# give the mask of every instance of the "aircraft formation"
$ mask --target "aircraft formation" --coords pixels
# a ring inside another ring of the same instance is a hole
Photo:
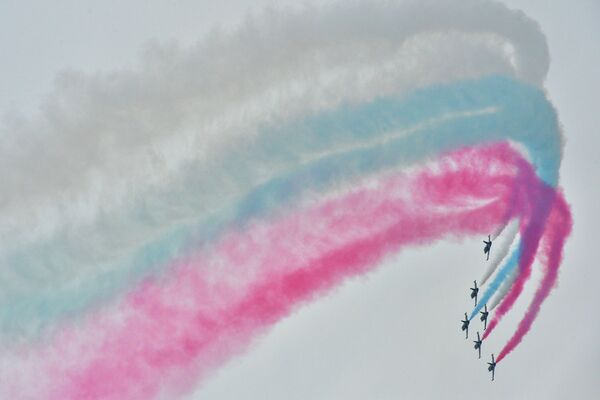
[[[474,286],[470,288],[470,298],[474,300],[474,305],[477,306],[479,288],[477,285],[477,281],[474,281]],[[480,320],[483,324],[483,330],[486,330],[489,313],[487,309],[487,303],[484,307],[484,311],[480,311]],[[461,330],[465,332],[465,339],[468,339],[468,335],[470,320],[467,313],[465,311],[465,319],[460,321],[462,322]],[[474,340],[474,348],[478,353],[478,358],[481,358],[482,341],[479,331],[477,333],[477,340]],[[484,253],[487,257],[486,258],[488,261],[492,244],[491,235],[488,235],[488,240],[484,240]],[[488,371],[492,373],[491,380],[494,381],[496,363],[494,357],[494,353],[491,356],[491,362],[488,362]]]

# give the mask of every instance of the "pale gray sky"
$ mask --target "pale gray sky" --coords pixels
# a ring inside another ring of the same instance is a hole
[[[563,125],[567,143],[560,178],[574,215],[575,227],[567,246],[558,287],[548,299],[532,330],[518,349],[499,366],[494,383],[490,383],[487,371],[459,330],[459,318],[469,306],[468,285],[481,274],[480,243],[441,243],[428,247],[408,250],[366,278],[347,283],[329,296],[308,306],[276,325],[243,355],[232,359],[187,398],[192,399],[464,399],[527,399],[600,398],[600,316],[594,309],[600,299],[596,287],[600,274],[594,254],[600,192],[600,160],[595,151],[600,144],[596,133],[600,120],[597,109],[600,81],[596,73],[600,62],[600,3],[595,1],[513,0],[504,2],[538,21],[547,37],[552,60],[546,86]],[[0,111],[10,116],[33,114],[52,88],[55,75],[63,70],[104,71],[135,66],[142,46],[150,40],[177,40],[184,44],[192,44],[216,24],[233,25],[250,9],[285,2],[228,0],[218,2],[141,0],[90,2],[73,0],[39,1],[5,1],[0,2],[0,52],[2,60]],[[525,304],[521,302],[485,345],[484,353],[497,352],[511,333]]]

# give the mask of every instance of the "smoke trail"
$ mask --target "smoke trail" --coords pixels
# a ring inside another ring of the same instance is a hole
[[[405,94],[421,87],[496,74],[508,75],[541,87],[548,69],[549,59],[546,41],[535,22],[499,4],[470,0],[456,4],[452,2],[374,3],[337,4],[319,9],[311,8],[296,12],[271,12],[252,18],[232,33],[215,33],[189,50],[167,45],[150,47],[136,70],[86,76],[79,73],[65,73],[58,80],[56,91],[44,104],[42,114],[34,119],[3,123],[0,144],[0,180],[3,184],[0,200],[0,245],[51,236],[55,230],[91,220],[100,225],[107,213],[176,179],[184,163],[194,160],[218,168],[221,155],[237,151],[238,140],[252,141],[253,133],[266,122],[297,118],[319,110],[330,110],[346,103],[361,103],[382,96]]]
[[[496,309],[494,316],[482,338],[487,338],[493,331],[501,319],[512,307],[521,293],[531,274],[533,262],[550,213],[552,209],[556,196],[556,191],[552,186],[539,184],[534,179],[530,178],[528,186],[530,191],[529,195],[535,205],[522,233],[521,250],[521,255],[519,259],[519,272],[510,289]]]
[[[517,269],[518,263],[522,253],[521,247],[521,243],[519,243],[515,250],[511,254],[504,262],[503,266],[499,270],[496,276],[488,286],[471,313],[468,320],[470,320],[476,317],[478,313],[490,300],[500,287],[513,273]],[[486,330],[484,337],[488,331]]]
[[[566,239],[569,235],[572,228],[572,220],[568,205],[560,193],[555,199],[552,210],[548,219],[540,251],[541,255],[541,261],[544,266],[544,276],[527,310],[516,331],[498,355],[497,362],[501,361],[521,342],[523,338],[529,331],[540,310],[543,303],[556,283],[558,276],[558,271],[562,257],[562,253]]]
[[[273,144],[265,139],[252,157],[235,149],[250,147],[263,121],[285,120],[323,110],[333,110],[342,104],[369,101],[383,95],[402,96],[421,86],[497,73],[511,75],[540,86],[548,69],[547,45],[536,24],[501,5],[472,1],[459,4],[355,4],[291,14],[271,14],[249,22],[234,33],[214,36],[190,50],[155,48],[137,71],[116,72],[106,76],[64,76],[44,115],[37,120],[10,127],[0,146],[0,179],[3,183],[0,253],[3,290],[2,311],[16,315],[47,314],[50,319],[56,312],[47,299],[64,291],[89,293],[90,297],[106,296],[129,283],[120,274],[137,277],[132,269],[146,270],[176,254],[189,235],[183,234],[181,226],[197,224],[227,199],[238,198],[261,182],[265,170],[288,171],[298,165],[297,149],[292,145],[277,150],[291,161],[265,158],[265,153],[273,153]],[[152,250],[153,243],[171,241],[170,251]],[[56,301],[64,306],[80,303],[71,297]],[[3,327],[16,326],[10,317],[4,317]],[[61,162],[64,154],[76,154],[66,163]],[[86,182],[96,182],[98,187],[85,188]],[[261,56],[248,58],[254,48]],[[212,138],[204,143],[198,135]],[[93,222],[81,225],[78,218]],[[191,148],[194,154],[179,154]],[[357,74],[371,78],[356,80]],[[506,55],[507,45],[515,51]],[[238,74],[241,64],[246,74]],[[309,20],[311,29],[303,28]]]
[[[509,223],[503,233],[503,237],[498,245],[496,244],[493,258],[488,268],[480,279],[480,285],[484,285],[492,274],[493,274],[500,264],[507,256],[514,241],[519,231],[519,222],[515,220]]]
[[[516,261],[509,275],[505,278],[500,287],[497,291],[488,308],[491,311],[495,309],[508,293],[519,273],[519,270],[516,268],[517,264]]]
[[[5,262],[22,274],[30,270],[26,277],[35,276],[35,271],[50,267],[51,274],[40,281],[22,278],[19,286],[9,284],[15,279],[6,279],[2,302],[11,306],[0,308],[0,323],[4,329],[15,329],[25,324],[25,329],[35,331],[37,325],[55,317],[75,312],[102,298],[108,298],[199,241],[207,239],[229,225],[237,225],[254,216],[267,214],[287,203],[301,201],[302,193],[323,191],[373,172],[416,163],[444,152],[464,146],[510,138],[526,145],[539,173],[548,180],[555,180],[560,159],[560,135],[553,110],[542,92],[505,78],[493,77],[482,80],[435,87],[419,91],[407,98],[387,98],[363,105],[352,106],[282,126],[256,142],[258,161],[270,154],[306,159],[296,170],[258,186],[247,196],[227,207],[221,198],[221,209],[202,211],[208,198],[201,193],[208,187],[220,187],[220,180],[233,172],[231,168],[214,175],[214,180],[193,180],[166,194],[156,207],[160,210],[182,210],[197,217],[183,220],[178,211],[162,215],[140,213],[140,209],[132,211],[133,218],[118,214],[103,224],[116,223],[108,231],[123,231],[118,237],[130,246],[136,239],[149,242],[130,256],[115,241],[104,241],[91,230],[56,238],[54,242],[44,243],[38,252],[28,248],[10,255]],[[99,262],[104,253],[124,260],[105,264]],[[246,164],[235,163],[235,171],[248,171],[253,158]],[[342,147],[337,153],[331,151],[314,158],[319,149]],[[238,182],[240,186],[251,185],[257,180],[250,176]],[[90,263],[89,256],[95,261],[87,275],[85,266]],[[170,227],[170,230],[151,241],[152,236]],[[290,142],[294,152],[284,150]],[[472,110],[487,110],[494,110],[477,113]],[[100,245],[100,254],[93,249]]]
[[[502,232],[512,218],[519,218],[521,238],[479,302],[484,305],[495,292],[501,301],[484,339],[514,304],[530,274],[535,254],[546,257],[546,275],[517,331],[499,355],[501,361],[525,336],[555,281],[570,218],[567,207],[555,212],[562,141],[555,111],[541,88],[548,66],[548,49],[536,23],[498,4],[469,1],[342,5],[290,14],[276,13],[248,21],[234,33],[216,34],[190,51],[165,47],[152,50],[138,70],[93,77],[66,74],[40,118],[0,127],[0,333],[22,330],[36,334],[47,323],[53,335],[15,350],[8,344],[0,362],[1,394],[7,398],[37,398],[50,394],[56,398],[149,398],[166,385],[181,390],[197,376],[204,376],[302,303],[328,292],[345,279],[368,272],[387,255],[406,245],[424,244],[442,236]],[[419,167],[449,151],[508,140],[520,146],[531,166],[506,145],[455,154],[427,172],[387,181],[403,167]],[[500,263],[493,263],[483,280],[488,280]],[[374,176],[381,178],[376,190],[369,186]]]
[[[205,375],[227,358],[244,349],[252,338],[305,302],[325,293],[349,277],[369,272],[387,255],[406,245],[425,244],[444,235],[480,234],[503,224],[514,184],[514,169],[510,150],[506,145],[478,151],[464,151],[443,160],[432,169],[403,178],[393,177],[382,180],[376,186],[370,184],[317,206],[271,222],[255,223],[243,230],[226,235],[212,248],[184,258],[169,269],[170,273],[162,279],[149,279],[129,294],[116,310],[111,307],[87,318],[86,322],[60,332],[50,354],[41,351],[44,362],[30,356],[31,363],[41,362],[42,374],[50,374],[52,398],[147,398],[156,394],[166,381],[181,391],[181,373],[187,379]],[[85,348],[84,352],[63,351],[65,347],[69,349]]]
[[[519,167],[519,173],[515,184],[517,189],[513,191],[514,197],[511,201],[511,208],[517,207],[520,211],[521,241],[517,244],[517,248],[499,271],[495,278],[484,293],[480,301],[471,314],[472,319],[497,291],[502,284],[505,291],[511,277],[518,276],[520,289],[511,284],[508,293],[501,293],[500,296],[511,299],[505,305],[501,312],[495,314],[487,329],[484,333],[483,338],[487,338],[495,328],[498,319],[510,309],[520,294],[523,286],[528,277],[542,230],[545,226],[548,210],[548,201],[553,197],[552,186],[548,185],[546,190],[541,190],[542,186],[538,184],[538,178],[525,161],[521,160],[516,162]]]

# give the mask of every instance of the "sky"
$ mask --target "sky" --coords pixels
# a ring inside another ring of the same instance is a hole
[[[600,118],[594,111],[600,84],[595,72],[600,59],[598,46],[600,6],[595,1],[505,1],[538,22],[547,39],[551,61],[544,87],[558,112],[566,142],[559,180],[573,212],[574,228],[566,246],[559,282],[522,345],[497,368],[495,382],[490,383],[487,371],[459,330],[459,317],[469,309],[468,287],[484,270],[479,236],[460,241],[443,241],[430,245],[406,249],[390,258],[374,272],[344,283],[326,296],[295,311],[254,340],[250,347],[214,370],[198,387],[186,394],[186,399],[323,399],[472,398],[558,399],[572,396],[583,399],[600,397],[600,386],[598,382],[600,351],[595,339],[600,336],[600,316],[593,310],[599,299],[594,285],[600,278],[600,273],[594,265],[593,240],[598,218],[599,189],[595,183],[600,163],[594,151],[600,143],[594,134]],[[217,4],[195,1],[112,1],[98,2],[60,1],[52,2],[0,2],[0,51],[5,54],[0,82],[4,94],[0,99],[0,112],[9,122],[25,119],[46,107],[47,95],[61,85],[60,77],[78,70],[90,74],[135,68],[143,52],[159,43],[190,46],[210,33],[217,24],[226,30],[236,26],[247,12],[276,4],[262,1],[222,1]],[[497,352],[512,332],[527,303],[521,300],[485,344],[484,354]],[[297,2],[277,2],[277,6],[284,9]],[[527,289],[524,297],[533,295],[532,288]],[[5,139],[9,133],[0,132],[0,138]]]

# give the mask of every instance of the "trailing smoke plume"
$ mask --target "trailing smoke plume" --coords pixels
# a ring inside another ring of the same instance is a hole
[[[498,356],[498,363],[520,343],[556,282],[564,244],[573,222],[558,184],[563,142],[556,113],[542,88],[550,61],[545,38],[534,21],[499,4],[476,0],[355,3],[270,12],[250,17],[232,33],[213,33],[189,49],[170,44],[150,47],[135,70],[99,74],[63,73],[38,116],[2,124],[0,152],[0,332],[3,356],[0,360],[0,398],[129,399],[180,396],[226,361],[248,348],[266,330],[302,305],[327,294],[348,279],[371,272],[386,258],[408,246],[424,246],[442,238],[494,234],[494,256],[483,276],[483,295],[471,318],[487,303],[496,308],[486,338],[521,295],[537,255],[544,269],[541,283],[518,328]]]

